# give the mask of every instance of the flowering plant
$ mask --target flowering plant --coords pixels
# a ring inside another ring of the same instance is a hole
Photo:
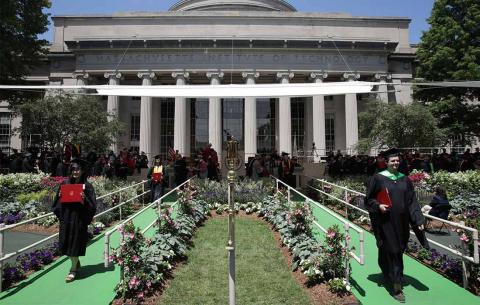
[[[11,286],[15,283],[22,280],[26,277],[29,272],[40,269],[44,266],[49,264],[54,261],[55,258],[59,256],[58,246],[56,242],[43,248],[19,256],[14,264],[7,264],[4,266],[3,279],[2,283],[4,289],[5,289]]]
[[[148,266],[142,256],[147,244],[145,239],[138,228],[135,227],[132,222],[128,222],[124,226],[120,227],[119,231],[121,235],[121,243],[119,249],[114,249],[114,253],[109,259],[120,266],[122,270],[122,276],[121,280],[115,287],[116,294],[124,300],[130,299],[134,300],[138,303],[144,299],[145,295],[151,291],[153,279],[148,271]]]
[[[408,177],[412,182],[416,184],[424,181],[425,180],[430,179],[430,175],[422,171],[414,170],[413,170]]]
[[[307,202],[294,202],[290,208],[286,215],[286,219],[289,224],[293,226],[293,231],[292,233],[297,235],[303,233],[311,236],[311,226],[313,222],[313,218],[311,208]]]

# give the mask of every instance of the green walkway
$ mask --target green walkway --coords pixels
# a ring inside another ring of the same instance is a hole
[[[0,305],[107,305],[114,297],[113,289],[120,279],[120,268],[112,266],[106,270],[103,265],[103,258],[104,240],[102,234],[93,240],[87,250],[87,256],[82,258],[82,268],[78,276],[79,280],[66,285],[64,278],[70,267],[69,261],[65,258],[61,258],[43,270],[36,272],[27,279],[16,286],[0,294]],[[480,305],[480,298],[467,291],[425,266],[406,256],[405,257],[405,272],[407,284],[405,288],[406,304],[415,305]],[[365,232],[365,265],[361,266],[352,259],[352,276],[351,280],[353,292],[363,305],[398,305],[399,303],[392,298],[380,282],[382,278],[377,262],[377,250],[374,238],[370,233]],[[343,225],[340,221],[333,217],[323,210],[312,204],[312,209],[315,217],[325,228],[334,224]],[[150,209],[135,219],[134,224],[139,227],[144,227],[155,219],[155,211]],[[351,245],[358,247],[358,234],[351,229]],[[116,232],[111,238],[111,247],[117,247],[119,242],[119,236]],[[323,233],[316,229],[317,238],[323,238]],[[176,199],[170,198],[169,203]]]
[[[405,279],[407,283],[404,288],[404,292],[406,296],[406,305],[480,305],[480,298],[476,296],[420,263],[407,256],[404,256],[404,267]],[[359,301],[364,305],[396,305],[401,304],[390,296],[388,292],[382,285],[382,275],[377,263],[377,249],[374,236],[365,230],[365,265],[362,266],[354,260],[351,260],[352,272],[351,282],[352,286],[352,291]],[[332,225],[336,224],[342,227],[343,223],[312,203],[311,205],[313,213],[319,224],[326,228]],[[351,240],[351,246],[356,247],[355,252],[359,257],[359,234],[350,228]],[[315,229],[315,233],[318,238],[323,238],[324,234],[319,229]]]
[[[26,280],[0,294],[0,305],[105,305],[110,303],[115,296],[114,289],[120,278],[120,268],[113,266],[105,269],[103,256],[104,244],[104,234],[101,234],[91,241],[87,249],[86,256],[80,258],[82,265],[81,271],[77,275],[78,280],[67,284],[64,279],[67,274],[70,267],[70,261],[64,256],[44,269],[33,274]],[[156,213],[154,209],[149,209],[134,219],[134,223],[137,227],[144,228],[156,218]],[[112,235],[110,239],[111,247],[118,247],[120,238],[118,231]],[[175,200],[174,196],[170,196],[168,201]],[[151,229],[147,233],[151,233],[155,230]]]

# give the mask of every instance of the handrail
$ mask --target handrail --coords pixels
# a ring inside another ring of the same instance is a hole
[[[472,238],[474,242],[474,252],[473,256],[467,256],[461,252],[457,250],[441,244],[433,240],[427,238],[428,241],[450,252],[455,255],[467,260],[478,265],[480,260],[479,255],[479,241],[478,230],[464,225],[463,224],[450,221],[443,219],[428,214],[422,213],[425,217],[439,221],[450,225],[459,228],[472,232]],[[364,210],[349,203],[345,201],[316,188],[309,186],[311,188],[315,190],[349,206],[363,213],[368,214],[368,211]],[[324,183],[364,197],[367,196],[366,195],[357,191],[349,189],[345,187],[334,184],[323,179],[308,177],[323,183]],[[414,234],[411,230],[410,234]]]
[[[23,248],[7,254],[0,258],[0,262],[2,262],[13,256],[20,254],[28,250],[53,238],[54,237],[58,236],[59,233],[54,233],[56,234],[51,235],[46,238],[36,242]],[[121,204],[107,210],[93,216],[95,217],[92,218],[96,218],[111,211],[115,209],[117,209],[123,205],[132,201],[144,195],[151,191],[147,191],[143,193],[129,199]]]
[[[141,214],[150,209],[155,205],[160,209],[160,204],[162,200],[175,191],[179,189],[184,185],[190,182],[193,178],[193,177],[189,179],[154,201],[139,211],[120,223],[115,226],[110,230],[105,233],[104,238],[104,266],[107,268],[110,264],[109,260],[110,254],[110,239],[111,235],[121,227]],[[153,223],[148,226],[153,226]]]
[[[278,189],[278,183],[280,183],[287,187],[289,191],[288,194],[290,194],[290,190],[292,190],[296,193],[302,197],[306,199],[306,201],[312,203],[340,221],[344,224],[347,237],[349,234],[349,229],[351,228],[359,234],[360,250],[360,256],[357,256],[353,251],[349,251],[349,253],[359,264],[364,265],[365,256],[364,251],[364,230],[360,228],[356,225],[348,220],[341,217],[329,209],[321,205],[317,202],[309,198],[303,194],[288,185],[284,182],[277,178],[271,175],[271,178],[275,179],[277,184],[277,191]],[[314,224],[318,227],[324,232],[327,230],[321,226],[318,222],[314,221]],[[290,195],[289,200],[290,202]]]
[[[0,232],[2,232],[31,222],[47,217],[55,215],[52,213],[54,212],[49,212],[49,213],[33,218],[25,220],[21,222],[16,223],[9,225],[7,225],[2,228],[0,228]],[[134,187],[140,184],[147,182],[147,180],[143,180],[143,181],[129,186],[121,189],[121,191]],[[115,191],[96,198],[96,200],[101,199],[119,192],[121,192],[118,190]],[[119,205],[115,206],[118,207]]]
[[[0,225],[0,293],[2,290],[3,268],[4,261],[12,257],[23,253],[30,249],[35,247],[45,242],[58,236],[60,233],[56,233],[45,238],[41,240],[10,253],[3,255],[4,237],[4,231],[26,224],[42,218],[48,217],[53,215],[52,211],[51,213],[46,214],[14,224],[8,226]],[[92,218],[96,218],[116,209],[120,209],[120,215],[122,206],[150,192],[149,190],[135,196],[107,210],[97,214]],[[133,187],[135,187],[146,182],[148,180],[143,180],[142,182],[134,184],[129,186],[101,196],[95,199],[100,199],[105,197]]]

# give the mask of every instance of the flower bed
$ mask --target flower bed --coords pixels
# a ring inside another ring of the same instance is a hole
[[[0,208],[0,223],[12,224],[35,217],[41,216],[50,212],[52,203],[59,186],[66,178],[64,177],[52,177],[42,174],[21,174],[0,175]],[[122,181],[113,181],[100,177],[92,177],[88,179],[92,184],[98,197],[129,185],[129,184]],[[98,206],[97,213],[101,212],[117,204],[119,200],[119,194],[98,200]],[[119,217],[119,211],[117,210],[102,217],[98,221],[102,221],[106,226]],[[56,224],[56,218],[52,216],[37,221],[37,224],[47,227]],[[131,198],[141,191],[137,189],[132,188],[121,192],[122,198]],[[133,204],[127,204],[122,210],[123,215],[130,215],[133,211]]]
[[[14,264],[10,264],[8,263],[4,265],[3,277],[2,284],[2,289],[6,289],[10,287],[16,283],[24,279],[33,272],[41,269],[55,260],[59,255],[58,246],[55,242],[54,244],[42,248],[29,253],[18,256]]]
[[[184,257],[187,250],[191,243],[191,239],[194,231],[206,218],[210,210],[221,204],[224,211],[226,204],[218,202],[214,194],[224,195],[220,183],[197,181],[179,193],[177,216],[173,220],[170,210],[162,210],[157,233],[152,239],[147,239],[131,223],[122,228],[122,241],[120,247],[114,250],[111,260],[122,267],[123,276],[116,288],[117,298],[116,304],[129,300],[135,303],[140,303],[155,290],[159,290],[163,288],[166,278],[170,275],[172,266]],[[311,231],[313,218],[308,204],[296,202],[292,205],[288,203],[285,195],[278,193],[272,196],[273,187],[262,182],[248,182],[244,185],[239,183],[238,190],[247,190],[235,196],[236,209],[247,206],[250,212],[255,212],[269,222],[280,233],[282,241],[291,251],[293,258],[293,270],[300,269],[308,278],[308,283],[312,285],[320,283],[326,283],[331,291],[340,294],[348,293],[350,289],[343,277],[345,273],[345,263],[348,258],[348,252],[343,246],[345,238],[338,227],[329,227],[327,237],[323,243],[316,241]],[[251,190],[262,191],[253,196]],[[246,201],[260,199],[260,202]],[[223,187],[227,187],[224,182]]]

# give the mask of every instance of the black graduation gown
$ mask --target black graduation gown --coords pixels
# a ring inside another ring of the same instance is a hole
[[[407,246],[409,239],[409,225],[418,226],[424,224],[425,220],[418,203],[416,199],[414,188],[412,183],[406,175],[395,181],[387,177],[380,174],[375,174],[371,179],[367,191],[365,204],[369,212],[373,230],[379,250],[379,264],[384,274],[394,283],[400,283],[403,276],[403,260],[402,256]],[[377,194],[385,188],[388,189],[389,195],[393,205],[385,215],[379,211],[379,204],[376,198]]]
[[[59,220],[60,227],[59,230],[59,246],[60,252],[64,255],[76,257],[85,255],[88,238],[88,226],[91,222],[96,211],[96,198],[93,186],[87,181],[85,181],[85,188],[84,192],[85,196],[84,203],[60,203],[59,192],[58,190],[52,209]],[[71,184],[67,180],[64,184]]]

